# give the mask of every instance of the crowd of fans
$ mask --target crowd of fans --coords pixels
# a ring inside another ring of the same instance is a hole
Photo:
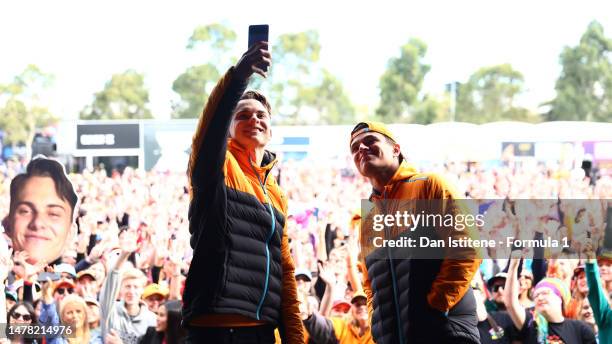
[[[44,339],[49,343],[180,343],[185,335],[180,325],[181,295],[191,258],[188,224],[189,193],[186,175],[128,169],[108,175],[103,169],[69,175],[80,200],[77,210],[77,229],[62,257],[49,265],[30,265],[25,251],[0,255],[0,279],[6,305],[0,305],[0,323],[72,324],[73,333]],[[570,246],[552,250],[503,252],[486,250],[480,272],[472,282],[477,298],[479,325],[482,343],[521,341],[529,331],[538,331],[538,337],[554,343],[544,328],[560,331],[578,331],[575,337],[585,342],[589,331],[599,335],[599,343],[612,343],[612,253],[605,250],[605,220],[612,193],[612,176],[603,174],[592,180],[579,168],[567,171],[553,169],[540,164],[525,164],[520,167],[485,168],[477,164],[449,163],[432,168],[456,186],[460,195],[477,200],[478,210],[492,219],[485,228],[479,228],[482,238],[500,238],[510,235],[531,237],[546,236],[568,237]],[[361,199],[367,199],[371,191],[368,183],[356,173],[348,159],[325,164],[308,161],[289,161],[279,164],[275,173],[289,200],[289,215],[286,225],[295,264],[302,318],[311,343],[324,343],[334,337],[341,343],[370,342],[368,308],[362,288],[363,266],[358,262]],[[552,203],[530,230],[518,230],[516,225],[530,210],[508,199],[562,199]],[[9,161],[0,165],[0,214],[9,214],[9,182],[26,167],[23,163]],[[41,340],[11,335],[0,343],[41,343]],[[545,294],[543,289],[555,291]]]

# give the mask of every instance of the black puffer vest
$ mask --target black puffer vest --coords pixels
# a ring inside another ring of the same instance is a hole
[[[373,294],[372,334],[377,343],[399,344],[404,343],[480,343],[477,327],[476,308],[475,300],[471,288],[455,306],[450,309],[447,315],[429,306],[427,296],[443,260],[426,259],[380,259],[372,257],[366,257],[366,265],[371,283]]]
[[[240,165],[232,153],[235,146],[230,143],[226,165],[226,176],[221,175],[213,187],[205,188],[209,191],[202,195],[195,190],[190,208],[191,245],[195,251],[185,286],[183,315],[186,322],[201,314],[238,314],[277,325],[280,321],[282,268],[280,264],[281,260],[281,241],[285,218],[279,210],[268,202],[261,202],[252,192],[257,188],[262,188],[256,173]],[[271,152],[266,152],[262,165],[267,166],[261,176],[261,181],[266,187],[266,200],[274,199],[274,203],[279,204],[279,193],[272,189],[278,187],[269,172],[276,158]]]

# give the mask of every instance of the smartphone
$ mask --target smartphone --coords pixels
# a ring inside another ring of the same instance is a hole
[[[268,42],[269,26],[270,25],[250,25],[249,28],[248,44],[248,48],[249,48],[256,43],[261,41],[265,41]]]
[[[37,279],[39,283],[42,283],[47,281],[47,279],[50,279],[51,281],[55,281],[59,280],[61,276],[60,275],[59,273],[51,272],[43,272],[38,274]]]

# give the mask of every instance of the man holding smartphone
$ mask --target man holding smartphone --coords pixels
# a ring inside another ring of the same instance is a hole
[[[183,322],[188,332],[187,343],[275,343],[274,330],[278,328],[283,343],[304,343],[304,338],[294,273],[294,267],[284,226],[287,212],[287,200],[270,171],[276,163],[275,154],[264,149],[271,138],[271,108],[266,98],[257,91],[245,91],[249,78],[255,73],[265,77],[271,61],[267,43],[260,41],[250,47],[234,67],[227,71],[210,95],[194,136],[188,170],[191,189],[191,201],[189,210],[191,245],[194,251],[184,290]]]

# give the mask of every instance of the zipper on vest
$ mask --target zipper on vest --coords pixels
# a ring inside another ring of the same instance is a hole
[[[269,285],[270,271],[270,254],[269,245],[275,230],[276,225],[275,220],[274,212],[272,207],[272,203],[268,195],[265,187],[266,183],[269,173],[267,173],[262,184],[260,177],[252,163],[250,158],[249,161],[257,178],[261,188],[268,203],[268,208],[270,212],[272,222],[270,231],[266,239],[265,250],[266,248],[266,273],[263,293],[257,307],[256,314],[256,319],[261,321],[261,310],[268,291]]]
[[[390,248],[386,247],[388,262],[389,260],[389,267],[391,274],[393,295],[394,303],[394,307],[396,315],[396,324],[398,332],[399,340],[399,344],[404,344],[405,342],[401,325],[401,322],[399,306],[399,298],[397,290],[397,280],[394,266],[392,258],[390,254]],[[386,200],[386,188],[383,194],[383,199],[385,200],[383,210],[385,214],[387,210],[386,207],[387,198]],[[385,235],[391,239],[390,234],[387,227],[385,225]]]

